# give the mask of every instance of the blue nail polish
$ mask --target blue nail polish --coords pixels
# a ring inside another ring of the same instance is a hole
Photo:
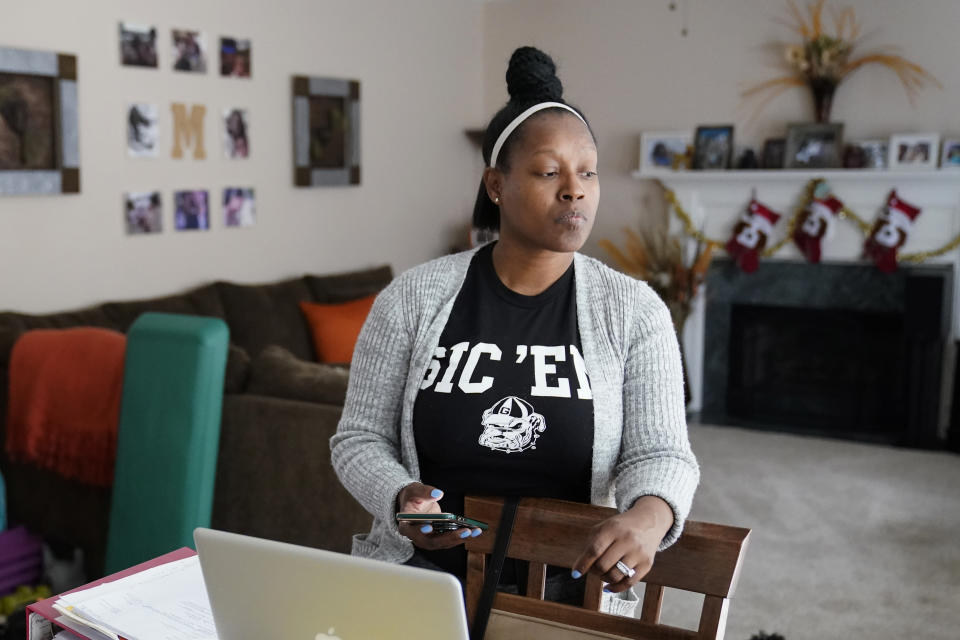
[[[482,534],[482,530],[478,528],[476,529],[474,529],[471,534],[473,536],[471,537],[476,537]]]
[[[611,594],[614,593],[605,587],[603,590],[604,594],[605,593]]]
[[[466,538],[470,536],[471,534],[470,530],[465,529],[460,533],[460,537],[462,538]]]
[[[433,530],[431,525],[423,525],[419,530],[423,533],[429,533]]]
[[[579,579],[582,575],[578,570],[573,569],[571,572],[571,576],[575,579]]]
[[[433,489],[431,492],[431,497],[436,498],[440,498],[443,494],[442,490],[437,489]]]

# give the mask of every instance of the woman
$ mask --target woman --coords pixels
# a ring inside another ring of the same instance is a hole
[[[488,125],[482,152],[487,163],[474,213],[475,226],[499,228],[499,240],[475,250],[440,258],[402,274],[378,296],[356,345],[343,417],[331,442],[333,464],[341,482],[375,518],[371,533],[355,536],[353,554],[384,560],[439,567],[464,577],[463,541],[480,530],[438,533],[394,521],[397,512],[462,512],[465,493],[550,497],[618,507],[619,513],[597,526],[571,573],[575,579],[592,570],[616,593],[630,588],[649,570],[656,552],[678,538],[700,476],[687,439],[680,356],[668,310],[649,287],[578,253],[591,231],[599,201],[596,141],[580,112],[562,102],[562,87],[550,57],[526,46],[514,52],[506,76],[511,99]]]

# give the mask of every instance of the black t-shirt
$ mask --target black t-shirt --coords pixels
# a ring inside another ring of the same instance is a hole
[[[501,282],[493,266],[491,244],[480,249],[474,256],[414,405],[413,424],[422,481],[444,491],[441,510],[462,514],[464,494],[516,495],[530,497],[548,497],[583,502],[589,502],[593,440],[593,401],[582,355],[578,329],[573,264],[554,284],[536,296],[525,296],[512,291]],[[462,546],[447,551],[420,551],[425,557],[448,571],[462,576],[465,571],[465,553]]]

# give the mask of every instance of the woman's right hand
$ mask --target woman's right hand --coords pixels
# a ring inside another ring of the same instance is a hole
[[[429,524],[421,525],[408,522],[399,522],[398,527],[401,534],[409,538],[415,546],[429,550],[444,549],[454,547],[463,543],[469,538],[480,534],[481,530],[477,529],[462,528],[451,531],[434,533],[432,528]],[[401,490],[397,497],[397,513],[441,513],[439,502],[443,495],[441,490],[416,482],[408,485]]]

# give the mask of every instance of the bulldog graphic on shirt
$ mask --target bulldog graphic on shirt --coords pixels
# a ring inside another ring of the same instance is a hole
[[[521,452],[527,449],[536,449],[536,441],[546,428],[545,418],[535,411],[530,403],[515,396],[507,396],[483,412],[481,423],[484,429],[479,439],[479,444],[494,450],[508,453]]]

